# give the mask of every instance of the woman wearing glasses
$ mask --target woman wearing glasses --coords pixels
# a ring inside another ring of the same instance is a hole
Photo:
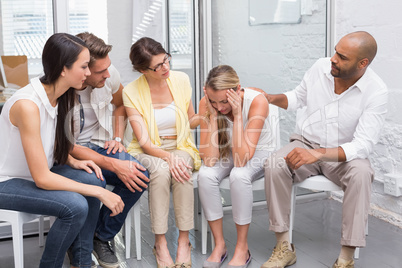
[[[204,263],[203,267],[220,267],[228,255],[223,234],[222,220],[223,214],[219,185],[222,179],[229,175],[233,217],[237,231],[237,241],[234,254],[227,267],[247,267],[251,260],[251,255],[248,249],[247,238],[249,225],[251,221],[253,196],[252,191],[252,181],[262,176],[264,171],[263,164],[269,155],[272,136],[268,126],[268,116],[269,110],[268,103],[264,95],[257,91],[249,88],[241,88],[239,79],[234,69],[226,64],[213,68],[209,73],[204,88],[204,96],[200,102],[200,116],[205,116],[200,124],[201,128],[200,153],[203,162],[198,179],[199,193],[202,206],[215,240],[215,247],[212,253]]]
[[[189,241],[189,230],[194,227],[194,213],[193,209],[194,203],[192,173],[192,169],[198,169],[200,165],[200,158],[189,129],[197,126],[194,109],[191,100],[192,91],[188,75],[181,72],[171,71],[169,63],[171,55],[167,53],[161,44],[150,38],[143,37],[131,46],[130,58],[135,70],[143,74],[139,78],[126,86],[123,91],[123,99],[133,132],[133,139],[128,147],[128,152],[137,158],[148,170],[150,174],[149,195],[149,207],[151,219],[151,229],[155,236],[154,252],[156,259],[157,267],[173,267],[177,264],[183,267],[191,267],[191,245]],[[172,188],[176,225],[179,230],[178,245],[176,259],[174,263],[168,250],[165,234],[168,230],[168,218],[170,194]]]

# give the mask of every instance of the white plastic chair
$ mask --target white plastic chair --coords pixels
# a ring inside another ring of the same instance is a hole
[[[271,132],[274,138],[270,148],[273,148],[273,152],[280,148],[280,139],[279,116],[279,111],[278,107],[270,104],[269,107],[269,125],[271,129]],[[207,232],[208,224],[206,218],[205,220],[204,212],[202,209],[201,213],[202,217],[201,228],[202,250],[202,254],[206,254],[207,250]],[[264,175],[262,177],[256,180],[252,183],[252,187],[253,191],[261,190],[265,190],[265,184]],[[225,177],[220,184],[220,189],[225,190],[230,190],[230,186],[229,177]],[[264,199],[263,201],[255,202],[254,201],[253,206],[260,205],[266,205],[266,201]],[[214,248],[214,239],[211,231],[211,247]],[[224,209],[225,211],[232,210],[232,206],[225,206]],[[198,177],[198,173],[197,171],[196,177]]]
[[[337,185],[322,175],[317,175],[308,178],[302,182],[293,184],[292,188],[291,201],[290,224],[289,228],[289,232],[290,242],[292,242],[292,236],[294,225],[294,219],[296,199],[297,189],[298,187],[315,191],[324,191],[329,192],[334,191],[338,191],[342,190],[340,186]],[[354,256],[357,260],[359,257],[359,248],[356,248]],[[365,230],[365,234],[368,235],[368,221]]]
[[[43,216],[39,215],[22,212],[10,210],[0,209],[0,221],[5,221],[11,223],[12,231],[13,249],[14,255],[14,260],[15,268],[24,268],[23,239],[23,224],[38,219],[39,223],[39,245],[40,247],[44,246],[44,231]]]
[[[139,199],[134,205],[127,216],[124,226],[125,228],[125,241],[126,255],[126,259],[129,259],[131,256],[131,232],[132,220],[134,223],[135,236],[136,250],[136,258],[137,260],[141,260],[141,211]]]
[[[129,212],[126,218],[124,225],[124,233],[125,243],[126,255],[126,259],[129,259],[131,256],[131,231],[132,221],[134,221],[135,239],[137,260],[141,260],[141,217],[140,198],[134,205]],[[111,191],[114,189],[114,185],[107,185],[106,188],[107,189]]]

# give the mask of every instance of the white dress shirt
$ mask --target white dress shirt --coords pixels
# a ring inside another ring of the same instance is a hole
[[[330,72],[331,68],[330,58],[322,58],[317,61],[306,73],[301,83],[292,91],[285,93],[288,100],[288,110],[295,110],[300,108],[297,115],[296,126],[295,132],[301,135],[310,141],[319,144],[324,148],[335,148],[341,146],[345,153],[347,161],[357,158],[367,158],[372,151],[374,146],[378,141],[383,125],[387,109],[388,91],[386,85],[382,80],[372,69],[368,67],[364,75],[351,87],[341,94],[335,94],[334,79]]]

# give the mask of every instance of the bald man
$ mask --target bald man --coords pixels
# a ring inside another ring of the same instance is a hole
[[[371,184],[375,175],[368,158],[379,138],[387,110],[387,87],[377,74],[369,67],[376,54],[377,48],[375,39],[368,32],[354,32],[343,37],[335,47],[335,55],[331,58],[321,58],[308,70],[299,86],[292,91],[276,95],[265,94],[269,102],[287,110],[298,110],[295,132],[290,138],[290,143],[271,156],[265,164],[265,189],[269,214],[270,229],[276,233],[277,244],[270,259],[262,265],[262,268],[282,268],[296,263],[295,247],[289,242],[289,220],[292,183],[300,182],[311,176],[322,174],[341,187],[344,192],[342,218],[341,252],[332,267],[339,268],[354,267],[353,255],[356,247],[366,246],[365,229],[370,206]]]

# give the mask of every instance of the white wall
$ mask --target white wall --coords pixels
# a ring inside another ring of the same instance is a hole
[[[335,36],[336,42],[344,35],[350,32],[361,30],[371,33],[377,41],[378,45],[378,53],[371,66],[383,79],[389,88],[389,108],[385,125],[379,143],[375,148],[375,152],[370,159],[375,169],[375,181],[373,185],[372,198],[372,213],[392,223],[402,227],[402,197],[398,198],[385,194],[383,184],[384,174],[389,173],[399,173],[402,179],[402,107],[400,104],[402,100],[401,68],[402,62],[402,21],[400,12],[402,9],[402,1],[396,0],[389,1],[365,0],[354,1],[346,0],[336,0]]]
[[[139,77],[139,73],[133,70],[131,62],[129,59],[130,48],[133,43],[133,35],[142,21],[145,13],[152,9],[152,12],[155,12],[155,17],[142,33],[141,37],[144,36],[151,37],[162,43],[164,38],[163,33],[162,14],[163,10],[159,6],[160,0],[121,0],[117,1],[107,0],[108,10],[108,20],[109,44],[113,45],[110,55],[112,62],[120,72],[122,84],[125,85]],[[155,9],[154,1],[157,5],[156,7],[160,9]]]
[[[214,64],[229,64],[240,70],[239,75],[244,85],[257,86],[269,91],[277,93],[292,89],[301,79],[305,71],[309,68],[316,58],[323,56],[324,40],[321,36],[322,22],[321,18],[325,13],[323,0],[313,0],[313,16],[303,16],[301,25],[280,26],[248,26],[248,1],[238,0],[230,1],[213,1],[214,43]],[[379,48],[377,56],[371,67],[384,79],[390,90],[389,109],[385,126],[379,144],[375,147],[375,151],[371,158],[372,163],[376,172],[372,195],[372,214],[402,227],[402,198],[397,198],[384,194],[383,185],[384,174],[396,172],[402,174],[402,106],[398,104],[402,99],[402,86],[400,82],[400,67],[402,63],[402,21],[399,14],[402,9],[402,1],[396,0],[390,0],[385,4],[375,0],[336,0],[335,19],[335,43],[346,33],[358,30],[364,30],[369,32],[376,38]],[[108,7],[109,43],[113,45],[111,56],[112,61],[121,73],[123,85],[135,79],[139,74],[133,72],[128,56],[129,50],[132,43],[132,22],[133,16],[142,16],[141,12],[133,12],[133,0],[120,0],[118,5],[114,1],[108,0]],[[281,125],[284,137],[294,130],[294,120],[290,113],[282,113]],[[281,39],[281,43],[274,42]]]
[[[117,5],[115,1],[109,0],[107,1],[108,9],[108,30],[109,36],[108,38],[109,42],[113,47],[110,56],[112,62],[120,73],[123,85],[125,85],[133,80],[137,77],[137,74],[133,71],[131,63],[129,59],[129,53],[132,41],[133,10],[133,0],[120,0]]]
[[[269,93],[276,94],[291,90],[299,84],[304,74],[317,59],[325,56],[326,46],[326,0],[312,0],[311,15],[303,15],[299,24],[269,24],[253,26],[249,26],[249,2],[242,0],[233,0],[231,1],[212,1],[213,39],[213,66],[220,64],[227,64],[232,66],[238,73],[242,86],[249,86],[258,87]],[[282,144],[288,143],[289,135],[294,131],[295,121],[295,113],[280,111],[281,117],[281,134]]]

